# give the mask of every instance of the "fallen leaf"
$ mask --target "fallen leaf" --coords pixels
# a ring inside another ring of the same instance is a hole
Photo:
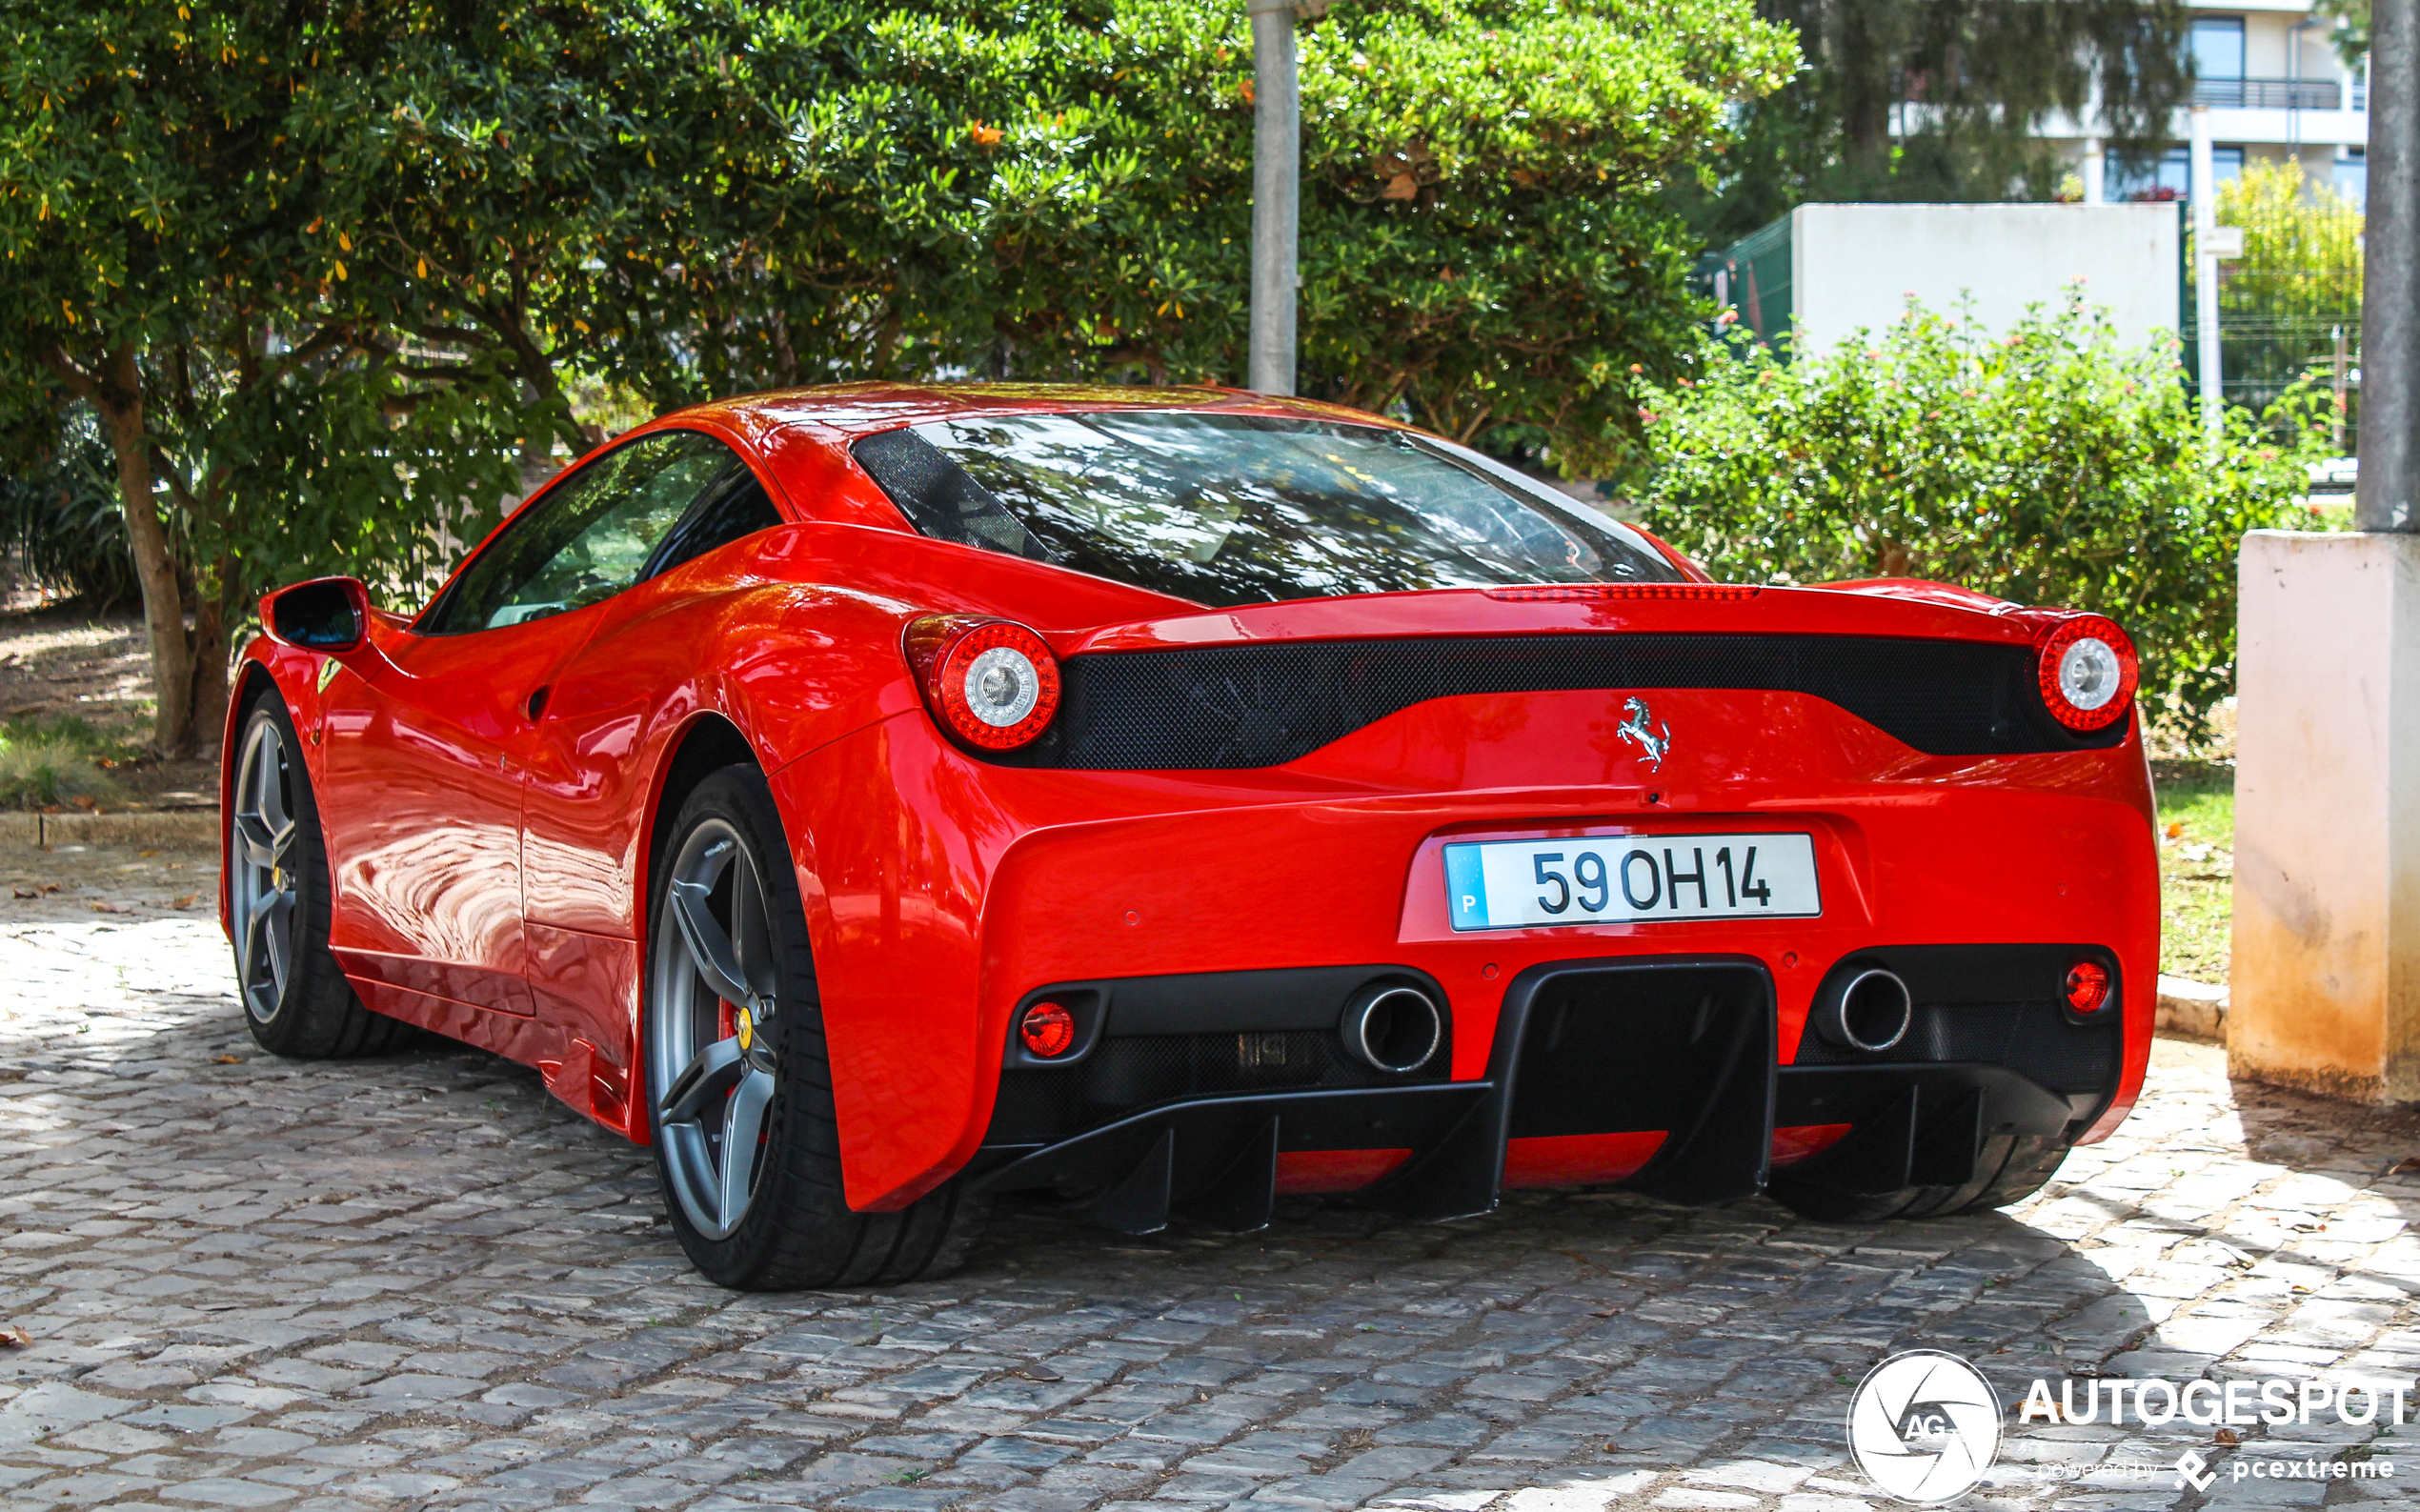
[[[233,1065],[243,1063],[243,1058],[231,1055],[221,1055],[215,1058],[217,1063]]]
[[[161,853],[155,850],[145,850],[143,851],[138,851],[138,857],[152,857],[157,856]]]
[[[2213,1437],[2213,1443],[2221,1445],[2235,1445],[2240,1443],[2240,1437],[2232,1430],[2226,1427],[2219,1427]]]
[[[2420,1171],[2420,1156],[2412,1156],[2404,1159],[2389,1168],[2387,1175],[2408,1174]]]
[[[61,884],[55,883],[41,884],[39,891],[43,894],[47,895],[58,893],[61,889]]]
[[[2180,838],[2184,831],[2184,827],[2181,821],[2177,821],[2168,824],[2166,831],[2167,838],[2173,839]]]
[[[18,899],[30,899],[38,897],[41,894],[35,889],[18,886],[12,886],[12,897]]]
[[[1603,1451],[1608,1453],[1619,1452],[1621,1447],[1617,1441],[1607,1440],[1603,1445]]]
[[[0,1348],[30,1348],[34,1341],[22,1326],[0,1328]]]
[[[172,906],[180,910],[192,908],[195,905],[199,897],[199,894],[187,894],[179,897],[173,900]]]
[[[1064,1377],[1043,1365],[1035,1364],[1018,1368],[1010,1373],[1021,1378],[1041,1382],[1055,1382],[1063,1381]]]
[[[126,906],[102,900],[92,900],[88,903],[88,907],[93,912],[108,914],[121,914],[131,912]]]
[[[1589,1316],[1601,1318],[1610,1318],[1620,1316],[1620,1308],[1592,1310]]]

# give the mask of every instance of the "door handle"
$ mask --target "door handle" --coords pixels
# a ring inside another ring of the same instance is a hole
[[[534,723],[541,716],[551,692],[551,685],[541,685],[530,694],[525,702],[525,709],[528,718]]]

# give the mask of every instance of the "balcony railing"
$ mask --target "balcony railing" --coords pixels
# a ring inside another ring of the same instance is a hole
[[[2335,111],[2342,108],[2342,91],[2338,81],[2269,78],[2200,79],[2193,84],[2192,103],[2218,108],[2280,109],[2313,111]],[[2355,109],[2366,107],[2365,91],[2356,89]]]

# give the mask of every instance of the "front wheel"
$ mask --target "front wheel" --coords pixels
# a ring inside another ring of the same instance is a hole
[[[645,1057],[655,1158],[672,1226],[685,1253],[708,1280],[735,1289],[772,1290],[893,1283],[954,1270],[981,1233],[981,1207],[956,1179],[897,1213],[857,1214],[844,1201],[830,1070],[813,961],[794,867],[765,779],[752,767],[734,766],[710,775],[687,798],[671,828],[652,891]]]
[[[258,700],[244,724],[237,745],[224,861],[239,993],[253,1039],[274,1055],[297,1058],[334,1058],[383,1053],[412,1036],[411,1025],[369,1011],[353,991],[328,945],[332,894],[315,798],[286,710],[272,694]]]

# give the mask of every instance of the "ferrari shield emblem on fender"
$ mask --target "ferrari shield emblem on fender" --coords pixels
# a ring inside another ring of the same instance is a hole
[[[1624,708],[1626,716],[1617,729],[1617,738],[1626,742],[1634,742],[1639,746],[1643,760],[1652,769],[1659,769],[1671,744],[1671,736],[1667,725],[1654,722],[1650,708],[1644,698],[1633,696],[1625,699]]]

